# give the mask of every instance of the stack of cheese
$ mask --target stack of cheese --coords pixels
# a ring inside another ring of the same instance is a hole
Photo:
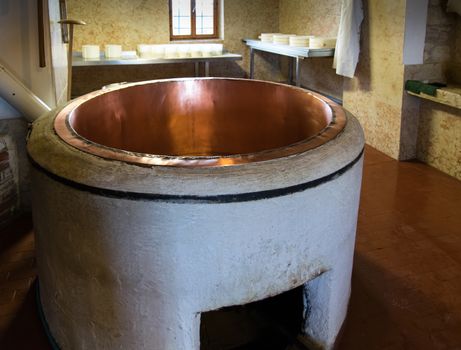
[[[267,42],[272,44],[274,35],[281,34],[279,33],[261,33],[260,38],[262,42]]]
[[[137,46],[137,53],[138,57],[147,59],[150,58],[154,58],[154,53],[153,49],[154,45],[140,44],[138,45]],[[162,55],[163,57],[163,52]]]
[[[290,36],[294,36],[291,34],[275,34],[273,37],[273,43],[279,45],[289,45],[289,40]]]
[[[311,37],[309,43],[309,48],[314,49],[331,48],[335,48],[336,44],[336,38],[322,37]]]
[[[171,44],[159,45],[141,44],[137,46],[137,53],[138,57],[146,59],[157,59],[164,58],[168,59],[177,58],[189,58],[218,56],[224,53],[223,44]]]
[[[105,57],[108,58],[120,58],[122,55],[122,46],[120,45],[112,44],[108,44],[106,45],[105,46]]]
[[[313,36],[302,36],[297,35],[293,36],[290,36],[289,39],[289,44],[290,46],[299,47],[309,47],[310,39]]]
[[[82,45],[82,57],[85,59],[99,59],[100,57],[100,49],[99,45]]]
[[[194,58],[199,57],[207,57],[218,56],[222,55],[224,51],[223,46],[223,44],[189,44],[189,52],[190,52],[189,56]]]

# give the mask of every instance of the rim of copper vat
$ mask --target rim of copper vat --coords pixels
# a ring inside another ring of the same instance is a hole
[[[346,114],[341,106],[322,95],[312,91],[289,85],[265,81],[234,78],[179,78],[175,79],[168,79],[145,81],[138,83],[125,84],[96,91],[82,96],[74,100],[64,107],[57,115],[54,122],[54,128],[57,135],[67,144],[83,152],[106,159],[120,161],[146,167],[157,166],[182,167],[221,167],[266,161],[300,154],[318,147],[337,137],[344,129],[347,122]],[[332,114],[332,120],[326,127],[316,134],[301,141],[281,147],[252,153],[214,156],[180,156],[162,155],[133,152],[106,146],[87,139],[77,133],[70,124],[70,119],[74,110],[86,102],[98,96],[118,90],[126,89],[135,86],[157,83],[188,81],[193,80],[216,80],[251,81],[282,86],[308,94],[324,103],[330,110]]]

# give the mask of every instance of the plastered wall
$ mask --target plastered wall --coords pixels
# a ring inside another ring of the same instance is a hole
[[[279,31],[283,33],[305,35],[312,35],[330,37],[337,37],[341,10],[341,0],[326,0],[322,1],[314,0],[280,0],[280,24]],[[333,63],[333,58],[313,58],[302,61],[302,69],[301,82],[303,86],[337,98],[342,100],[343,78],[337,75],[332,67]],[[284,72],[287,67],[283,67]]]
[[[76,50],[80,51],[82,45],[87,44],[101,45],[102,48],[104,44],[118,44],[123,45],[123,50],[135,50],[137,44],[148,43],[164,43],[169,42],[168,1],[144,0],[138,0],[130,1],[122,0],[108,1],[98,0],[94,1],[90,0],[67,0],[68,17],[84,20],[88,25],[76,29],[74,45]]]
[[[394,158],[399,159],[402,112],[402,103],[404,71],[403,60],[403,50],[405,19],[405,0],[386,1],[374,0],[364,0],[365,19],[362,25],[361,51],[355,79],[345,79],[343,98],[344,106],[358,118],[364,127],[367,143]]]
[[[124,50],[135,50],[137,44],[146,43],[169,43],[168,1],[162,0],[137,0],[133,1],[119,0],[110,2],[102,0],[68,0],[68,17],[85,20],[89,25],[76,29],[75,40],[76,50],[80,50],[82,44],[99,44],[102,48],[104,44],[122,44]],[[227,0],[220,3],[224,8],[223,17],[224,36],[221,41],[229,52],[243,54],[243,60],[238,62],[213,63],[209,72],[213,76],[247,77],[249,68],[249,51],[241,40],[245,38],[255,38],[262,32],[273,32],[278,30],[279,24],[279,0]],[[92,91],[110,83],[125,81],[135,81],[176,77],[189,77],[194,75],[194,65],[149,65],[147,66],[82,68],[74,69],[74,78],[73,95],[79,95]],[[257,54],[256,78],[279,81],[283,80],[279,67],[279,59],[272,55],[264,54]]]
[[[249,51],[240,40],[244,38],[257,38],[261,32],[280,32],[298,34],[310,34],[324,36],[336,36],[338,30],[341,0],[328,0],[320,2],[315,0],[226,0],[219,3],[224,6],[223,41],[225,48],[231,52],[242,54],[244,59],[240,62],[214,64],[211,68],[211,75],[216,76],[247,77],[249,68]],[[161,0],[128,1],[118,0],[114,2],[82,0],[68,0],[68,16],[84,20],[89,24],[84,27],[78,27],[75,36],[75,46],[78,51],[83,44],[98,44],[102,48],[104,44],[122,44],[125,50],[135,50],[137,43],[169,43],[168,2]],[[193,66],[171,66],[156,67],[121,67],[98,68],[98,74],[94,74],[95,68],[81,68],[75,69],[73,93],[79,95],[97,89],[106,84],[123,81],[134,81],[173,77],[185,77],[194,75]],[[336,75],[332,68],[333,58],[314,58],[302,63],[302,84],[307,87],[341,99],[342,95],[342,77]],[[268,54],[256,53],[255,78],[277,81],[287,81],[287,60],[282,60],[282,67],[278,57]]]
[[[461,84],[461,16],[457,16],[456,19],[454,36],[455,40],[455,44],[453,48],[454,52],[452,56],[452,61],[450,62],[449,71],[450,78],[456,83]]]
[[[460,52],[460,16],[446,13],[446,0],[430,0],[429,5],[426,32],[426,39],[423,64],[404,66],[402,57],[404,42],[406,0],[386,1],[364,0],[365,18],[362,28],[362,49],[355,79],[345,79],[343,96],[344,106],[352,112],[361,122],[365,130],[367,143],[396,159],[407,160],[416,158],[453,176],[461,179],[461,119],[459,110],[409,96],[404,90],[404,84],[407,79],[459,82]]]
[[[430,0],[427,24],[427,31],[424,60],[424,64],[416,67],[407,67],[406,71],[411,73],[408,78],[427,79],[433,81],[440,81],[452,84],[461,84],[461,16],[445,11],[446,2],[439,0]],[[417,134],[417,158],[422,161],[454,177],[461,179],[461,110],[429,101],[419,101],[419,120]]]
[[[418,158],[428,164],[444,172],[461,180],[461,110],[428,101],[422,101],[420,108],[420,118],[418,134]]]

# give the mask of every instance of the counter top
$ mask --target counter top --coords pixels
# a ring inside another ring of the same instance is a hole
[[[321,57],[330,57],[334,56],[335,48],[329,48],[313,49],[306,47],[299,47],[269,43],[254,39],[243,39],[244,42],[250,47],[257,50],[278,54],[286,56],[298,58]]]
[[[189,63],[210,62],[224,60],[236,61],[242,59],[242,56],[238,54],[224,53],[218,56],[198,57],[176,58],[140,58],[137,56],[135,51],[127,51],[119,58],[105,58],[103,54],[99,59],[84,59],[79,51],[75,53],[74,52],[72,65],[73,67],[92,66],[124,65],[160,64],[177,63]]]

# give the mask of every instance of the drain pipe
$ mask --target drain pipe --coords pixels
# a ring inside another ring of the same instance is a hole
[[[32,122],[45,113],[52,109],[27,87],[10,71],[0,62],[0,97],[4,98],[5,100],[23,114],[24,117],[30,122]]]

